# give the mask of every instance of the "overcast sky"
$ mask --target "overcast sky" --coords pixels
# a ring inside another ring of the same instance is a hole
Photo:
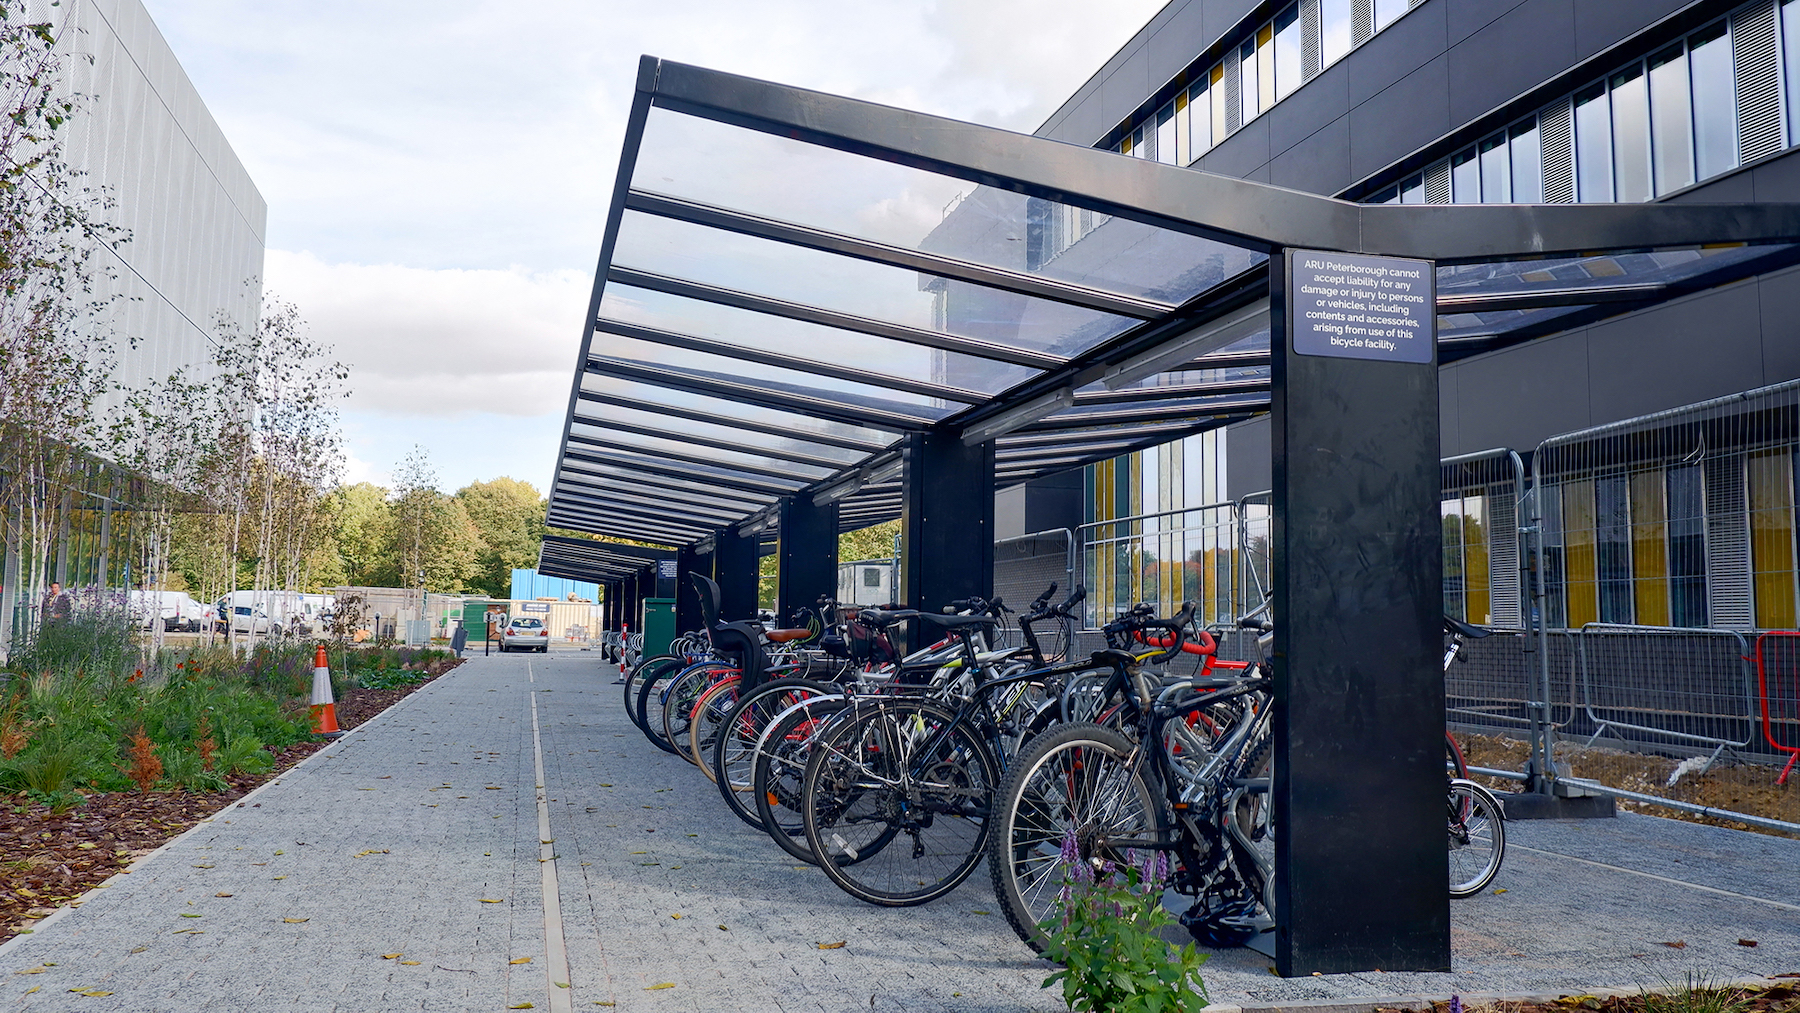
[[[447,492],[475,480],[508,475],[548,489],[638,58],[645,54],[1022,131],[1031,131],[1161,6],[1164,0],[1010,0],[814,2],[810,0],[670,0],[662,3],[549,0],[527,5],[441,0],[145,0],[146,5],[270,206],[265,287],[298,305],[315,335],[351,364],[354,393],[344,414],[351,455],[349,479],[384,482],[415,442],[428,448]]]

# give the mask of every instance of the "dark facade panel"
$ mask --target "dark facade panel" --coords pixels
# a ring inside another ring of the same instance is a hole
[[[1565,71],[1576,62],[1574,35],[1574,5],[1571,0],[1526,0],[1451,49],[1449,89],[1451,123],[1459,124],[1475,119]]]
[[[1251,121],[1204,156],[1197,167],[1209,172],[1244,179],[1252,179],[1254,170],[1266,167],[1270,159],[1269,130],[1268,117],[1264,116]]]
[[[1769,201],[1792,201],[1800,199],[1800,150],[1794,150],[1755,165],[1746,174],[1752,181],[1751,196],[1735,197],[1721,190],[1716,194],[1697,199],[1719,201],[1744,200]],[[1701,189],[1712,190],[1711,186]]]
[[[1766,382],[1761,367],[1760,303],[1756,284],[1739,284],[1674,302],[1661,307],[1593,324],[1586,330],[1590,381],[1590,417],[1597,422],[1626,418],[1758,387]]]
[[[1277,155],[1299,142],[1317,133],[1321,126],[1347,114],[1350,108],[1349,93],[1350,75],[1349,60],[1332,65],[1263,115],[1269,122],[1269,140],[1271,151]]]
[[[1228,449],[1226,463],[1227,497],[1234,499],[1250,494],[1269,490],[1272,482],[1272,431],[1270,417],[1266,415],[1227,428]]]
[[[1445,445],[1443,455],[1450,456],[1498,447],[1530,448],[1550,436],[1585,428],[1596,421],[1589,412],[1589,361],[1584,331],[1525,344],[1508,350],[1455,363],[1442,369],[1443,377],[1454,375],[1458,391],[1457,446]]]
[[[1454,46],[1529,0],[1441,0],[1447,4],[1447,40],[1450,46]]]
[[[1271,162],[1269,180],[1273,185],[1311,192],[1319,192],[1328,188],[1336,181],[1348,175],[1350,163],[1350,147],[1349,116],[1345,115],[1333,121],[1313,135],[1276,156]]]
[[[1758,282],[1762,346],[1761,359],[1765,384],[1800,377],[1800,268],[1763,277]]]
[[[1413,9],[1351,53],[1344,61],[1350,68],[1349,95],[1352,105],[1358,105],[1379,94],[1447,51],[1446,5],[1440,0]]]
[[[1452,126],[1449,113],[1449,60],[1441,55],[1386,90],[1355,107],[1350,114],[1351,168],[1352,178],[1360,178],[1387,166],[1405,154],[1424,146],[1446,133]]]
[[[1629,2],[1575,2],[1574,38],[1577,58],[1583,59],[1596,54],[1663,18],[1685,7],[1702,5],[1705,1],[1687,0],[1629,0]]]
[[[1102,111],[1109,128],[1130,116],[1147,100],[1153,88],[1163,84],[1162,80],[1152,80],[1145,59],[1135,58],[1123,61],[1101,85]],[[1098,137],[1088,139],[1082,143],[1092,144]]]
[[[1460,435],[1460,401],[1459,374],[1451,370],[1440,370],[1439,386],[1440,420],[1440,440],[1443,448],[1460,447],[1464,444]],[[1455,456],[1456,452],[1444,449],[1440,456]]]

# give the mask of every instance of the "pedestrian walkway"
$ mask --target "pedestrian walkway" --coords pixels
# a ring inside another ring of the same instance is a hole
[[[623,715],[613,673],[591,652],[476,657],[271,784],[0,950],[0,1000],[24,1009],[151,1011],[630,1010],[664,1011],[1056,1010],[1061,1001],[1038,986],[1048,969],[1018,942],[997,912],[984,874],[927,908],[882,910],[853,901],[729,814],[700,773],[650,746]],[[1800,842],[1629,815],[1613,821],[1509,824],[1513,843],[1496,892],[1454,904],[1455,974],[1358,974],[1281,980],[1250,950],[1217,954],[1204,970],[1214,1002],[1252,1006],[1457,993],[1562,991],[1677,981],[1691,968],[1729,979],[1800,970]]]

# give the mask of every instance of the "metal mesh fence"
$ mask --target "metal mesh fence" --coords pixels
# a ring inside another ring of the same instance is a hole
[[[1758,637],[1755,656],[1759,713],[1764,744],[1789,756],[1778,781],[1784,784],[1796,761],[1800,761],[1800,632],[1770,632]]]
[[[1591,726],[1590,743],[1603,737],[1639,741],[1740,749],[1753,743],[1756,735],[1756,693],[1747,640],[1732,630],[1657,628],[1589,624],[1579,632],[1579,691],[1582,715]]]

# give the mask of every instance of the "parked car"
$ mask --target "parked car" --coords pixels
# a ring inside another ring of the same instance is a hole
[[[502,652],[518,649],[525,650],[537,650],[544,653],[548,652],[550,631],[541,619],[529,616],[517,616],[510,619],[502,632],[501,641]]]
[[[229,619],[229,628],[226,621],[222,619],[215,622],[215,631],[222,632],[257,634],[266,634],[273,637],[281,637],[283,630],[282,624],[273,621],[260,607],[249,605],[239,605],[225,609],[221,604],[221,610]]]

